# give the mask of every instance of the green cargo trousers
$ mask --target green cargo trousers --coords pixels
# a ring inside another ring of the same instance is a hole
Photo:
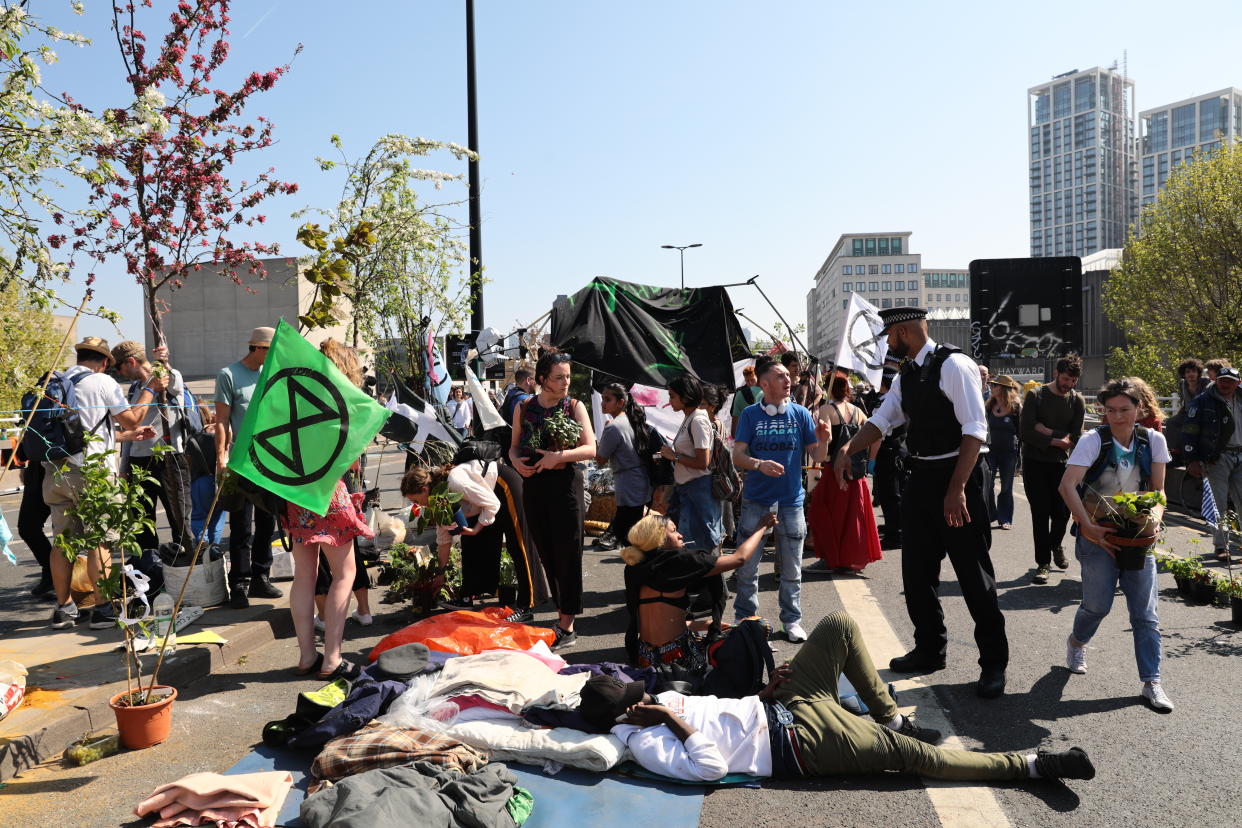
[[[899,712],[875,669],[855,621],[845,612],[835,612],[823,618],[792,660],[793,678],[776,690],[776,698],[792,713],[802,759],[808,775],[827,775],[894,770],[947,780],[1015,780],[1029,777],[1024,753],[986,753],[938,748],[892,731],[879,722],[890,722]],[[869,709],[873,723],[841,707],[837,682],[843,672]]]

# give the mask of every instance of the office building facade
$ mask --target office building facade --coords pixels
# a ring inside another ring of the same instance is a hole
[[[1116,70],[1097,67],[1086,71],[1073,70],[1028,90],[1030,244],[1031,256],[1086,256],[1099,249],[1122,247],[1138,208],[1136,142],[1133,114],[1134,83]]]
[[[924,268],[922,276],[923,292],[922,303],[930,312],[941,311],[962,311],[969,319],[970,307],[970,275],[968,269],[954,269]]]
[[[1145,205],[1154,202],[1158,193],[1163,190],[1171,173],[1180,165],[1193,159],[1196,153],[1208,153],[1225,143],[1235,141],[1242,137],[1242,90],[1233,87],[1140,112],[1141,203]]]

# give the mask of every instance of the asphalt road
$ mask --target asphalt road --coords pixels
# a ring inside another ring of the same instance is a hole
[[[1074,677],[1063,666],[1064,644],[1080,594],[1077,563],[1046,586],[1033,586],[1028,507],[1019,499],[1015,531],[994,533],[993,553],[1012,652],[1007,695],[991,702],[975,698],[976,658],[969,618],[947,563],[942,591],[950,639],[949,666],[921,681],[929,690],[902,690],[900,701],[929,725],[945,720],[967,749],[1030,751],[1081,745],[1091,753],[1099,774],[1092,782],[1008,784],[983,788],[926,784],[915,777],[893,774],[765,783],[762,789],[722,789],[707,794],[699,823],[704,827],[871,825],[1234,825],[1242,808],[1237,766],[1242,720],[1237,713],[1242,630],[1229,623],[1229,609],[1188,605],[1176,596],[1170,575],[1160,575],[1165,685],[1178,710],[1168,715],[1155,713],[1141,703],[1128,620],[1121,597],[1088,651],[1089,674]],[[292,641],[282,639],[192,687],[178,703],[172,740],[151,750],[119,755],[80,769],[66,769],[53,761],[12,781],[0,793],[0,824],[126,825],[132,806],[155,785],[195,770],[226,770],[256,744],[263,722],[286,714],[297,692],[311,685],[285,674],[295,657]],[[908,646],[912,640],[901,594],[899,551],[888,551],[861,576],[807,578],[802,595],[807,623],[840,607],[873,619],[865,632],[874,648]],[[579,621],[580,644],[565,655],[574,662],[620,659],[624,618],[620,562],[615,554],[585,550],[586,613]],[[395,608],[378,604],[377,628],[351,630],[350,648],[361,651],[404,620]],[[1199,532],[1176,524],[1169,529],[1170,545],[1180,553],[1211,551],[1190,542]],[[762,565],[761,613],[775,617],[775,579],[767,561]],[[778,641],[778,659],[792,656],[797,646]],[[551,625],[554,615],[544,611],[536,622]]]

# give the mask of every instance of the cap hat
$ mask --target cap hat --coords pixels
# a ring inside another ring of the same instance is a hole
[[[898,308],[888,308],[880,310],[878,314],[883,324],[881,334],[887,333],[890,328],[897,324],[924,319],[927,317],[928,311],[922,308],[906,306]]]
[[[414,642],[395,647],[385,651],[377,657],[376,665],[386,676],[396,679],[409,679],[425,670],[430,660],[429,649],[424,643]]]
[[[1240,375],[1238,369],[1231,367],[1222,367],[1217,374],[1217,379],[1227,379],[1240,380]]]
[[[623,682],[611,676],[596,675],[587,680],[580,693],[579,714],[590,723],[604,729],[610,729],[618,716],[622,715],[629,707],[642,701],[646,691],[645,684],[641,682]]]
[[[253,329],[249,339],[249,345],[270,345],[274,337],[275,329],[272,327],[261,326]]]
[[[86,350],[95,352],[110,360],[114,359],[112,353],[106,340],[102,338],[93,336],[87,336],[75,346],[75,350],[80,351]]]
[[[144,362],[148,361],[147,359],[145,346],[138,342],[134,341],[123,341],[112,349],[111,354],[113,361],[118,365],[122,364],[128,359],[132,357]]]

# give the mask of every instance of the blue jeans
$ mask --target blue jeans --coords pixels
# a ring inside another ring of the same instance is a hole
[[[781,623],[785,625],[800,622],[802,615],[800,603],[803,546],[807,530],[802,504],[779,507],[776,530],[776,552],[782,562],[778,598]],[[734,610],[736,619],[740,620],[757,614],[758,568],[762,557],[761,550],[756,550],[738,571]],[[770,505],[743,498],[738,530],[738,545],[754,533],[762,516],[769,511]]]
[[[1133,632],[1135,655],[1141,682],[1159,682],[1162,656],[1161,638],[1157,613],[1156,566],[1154,556],[1148,555],[1142,570],[1121,570],[1106,550],[1079,536],[1077,540],[1076,556],[1081,565],[1083,597],[1074,619],[1072,634],[1078,642],[1085,644],[1090,641],[1104,618],[1109,614],[1118,581],[1125,596]]]
[[[723,535],[721,502],[715,498],[712,492],[711,475],[707,474],[683,484],[676,484],[669,510],[670,517],[676,524],[678,530],[683,536],[686,547],[707,551],[715,550],[721,542]]]
[[[191,520],[191,530],[196,543],[201,538],[205,525],[207,529],[207,544],[220,545],[226,513],[218,508],[209,524],[206,514],[215,496],[215,480],[213,475],[204,475],[191,481],[191,499],[192,503]]]
[[[996,498],[995,522],[1002,524],[1013,524],[1014,506],[1013,485],[1018,456],[1017,450],[997,451],[994,447],[987,455],[991,473],[991,489],[995,491],[996,478],[1000,477],[1000,491]]]

